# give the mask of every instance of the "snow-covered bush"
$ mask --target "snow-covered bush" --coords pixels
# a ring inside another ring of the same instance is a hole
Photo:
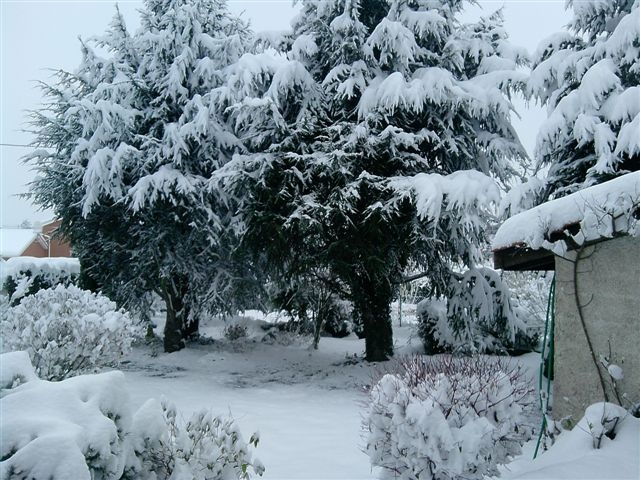
[[[134,460],[128,467],[123,478],[147,480],[177,479],[210,480],[250,479],[249,467],[256,475],[262,475],[264,468],[260,461],[252,457],[251,446],[257,447],[259,439],[257,432],[253,434],[247,444],[243,438],[234,420],[230,417],[215,416],[205,410],[193,414],[183,427],[179,424],[175,407],[164,401],[148,400],[135,415],[133,429],[135,433],[133,439],[135,455]]]
[[[587,425],[593,440],[593,444],[594,448],[598,449],[602,446],[603,436],[614,440],[616,436],[616,430],[623,419],[630,414],[624,408],[618,405],[606,402],[602,402],[591,405],[585,410],[585,414],[583,420]]]
[[[0,398],[4,397],[7,390],[12,389],[28,381],[38,378],[30,361],[28,353],[23,351],[12,352],[0,354],[0,384]]]
[[[66,285],[75,284],[80,272],[79,260],[75,258],[63,258],[12,257],[8,260],[4,266],[2,289],[10,296],[12,304],[17,304],[25,296],[33,294],[40,290],[51,288],[59,284]]]
[[[366,438],[366,451],[373,466],[381,467],[387,478],[448,480],[456,478],[479,479],[486,475],[497,475],[497,465],[506,463],[512,455],[519,454],[521,445],[530,437],[530,430],[523,425],[525,411],[531,404],[531,389],[519,367],[497,359],[485,357],[471,357],[457,358],[449,356],[434,358],[416,356],[399,361],[393,371],[383,376],[370,390],[370,404],[364,422]]]
[[[526,325],[528,332],[533,336],[538,336],[543,333],[544,325],[546,319],[550,287],[553,276],[547,272],[530,272],[504,271],[502,274],[502,279],[505,285],[507,285],[511,294],[512,303],[517,312],[518,317],[522,319]]]
[[[444,336],[441,332],[448,331],[447,320],[447,304],[445,299],[438,299],[428,298],[418,303],[416,311],[418,319],[418,334],[423,343],[426,354],[431,355],[444,352],[448,347],[443,340]]]
[[[418,309],[419,323],[418,333],[423,341],[427,353],[452,352],[477,353],[497,353],[531,351],[537,346],[538,340],[536,333],[529,332],[520,309],[516,308],[509,290],[500,277],[498,272],[486,267],[477,267],[465,272],[452,282],[447,302],[431,299],[421,302]]]
[[[364,338],[362,330],[363,326],[353,314],[353,304],[346,300],[342,300],[334,297],[328,305],[324,313],[325,319],[323,324],[322,333],[335,338],[342,338],[354,333],[360,338]]]
[[[128,313],[118,309],[115,303],[102,295],[89,292],[72,285],[67,286],[59,285],[51,289],[41,290],[34,294],[23,298],[21,303],[7,309],[0,324],[0,335],[2,339],[2,351],[27,350],[40,377],[50,380],[58,380],[84,372],[91,372],[101,367],[117,365],[123,355],[129,351],[133,338],[138,333]]]
[[[127,439],[131,422],[124,376],[121,372],[110,372],[97,375],[87,375],[56,382],[38,380],[26,352],[12,352],[0,355],[1,387],[0,408],[2,412],[0,434],[0,478],[70,480],[98,479],[119,479],[125,463],[127,449]]]
[[[514,349],[518,332],[525,333],[526,325],[520,320],[512,304],[509,290],[503,283],[498,272],[489,268],[481,267],[469,270],[463,274],[462,278],[454,283],[448,303],[448,309],[447,313],[452,335],[447,339],[455,349],[476,352],[495,352],[502,353]]]
[[[258,443],[258,435],[253,435],[249,443],[245,442],[232,419],[225,419],[204,413],[194,415],[183,428],[179,425],[175,408],[150,400],[132,415],[124,374],[118,371],[92,375],[83,375],[57,382],[39,380],[26,352],[11,352],[0,355],[0,478],[64,480],[106,479],[175,480],[229,480],[249,478],[249,467],[260,475],[264,469],[259,461],[252,458],[249,447]]]
[[[231,341],[234,341],[242,338],[246,338],[248,334],[248,330],[246,325],[243,325],[238,323],[234,323],[226,326],[223,333],[225,338]]]
[[[6,321],[8,313],[10,306],[9,302],[9,298],[8,296],[1,293],[0,294],[0,329],[2,324]],[[2,339],[0,336],[0,348],[2,344]]]
[[[310,278],[302,276],[293,280],[289,280],[284,288],[272,285],[271,301],[276,308],[286,311],[290,317],[285,328],[291,331],[304,335],[314,335],[313,346],[317,348],[321,336],[326,335],[337,338],[344,338],[353,332],[359,335],[362,331],[362,326],[353,315],[353,304],[336,293],[335,281],[325,269],[320,269]]]
[[[584,416],[573,429],[562,431],[550,449],[529,462],[518,462],[518,467],[513,469],[509,478],[522,480],[531,479],[590,478],[595,479],[637,479],[640,471],[640,457],[638,453],[638,439],[640,439],[640,418],[636,418],[617,405],[601,402],[592,405],[587,408]]]

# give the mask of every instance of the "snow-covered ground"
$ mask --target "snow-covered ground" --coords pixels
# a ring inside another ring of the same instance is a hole
[[[594,449],[590,428],[596,427],[602,411],[602,403],[590,406],[591,419],[585,416],[571,431],[563,432],[551,449],[531,461],[534,450],[534,441],[525,445],[522,456],[502,468],[503,472],[502,478],[510,480],[640,480],[640,420],[627,413],[623,415],[617,428],[615,438],[611,440],[605,436],[599,449]]]
[[[219,321],[201,325],[203,335],[217,340],[207,344],[192,343],[184,350],[170,354],[161,353],[161,345],[136,347],[124,367],[135,408],[151,397],[159,398],[163,395],[175,403],[185,417],[202,408],[210,408],[216,413],[231,413],[238,421],[246,437],[258,429],[261,440],[255,454],[266,466],[265,479],[372,479],[376,477],[369,464],[369,458],[362,452],[361,419],[365,397],[364,389],[380,366],[363,363],[364,341],[352,336],[343,339],[323,338],[317,351],[309,349],[311,339],[283,333],[263,343],[264,331],[257,322],[248,322],[249,338],[232,342],[223,338],[224,323]],[[395,327],[396,354],[406,354],[420,351],[422,347],[413,330],[411,312],[406,312],[402,327]],[[521,357],[534,377],[537,366],[537,354]]]
[[[360,360],[364,349],[364,342],[354,336],[342,339],[323,338],[317,351],[308,348],[311,340],[283,332],[263,343],[265,332],[254,324],[249,330],[249,338],[232,342],[222,338],[223,323],[202,326],[202,334],[218,339],[209,344],[192,344],[184,350],[170,354],[158,353],[162,346],[142,346],[135,349],[124,367],[132,399],[137,407],[150,397],[159,398],[163,395],[173,402],[185,416],[203,408],[210,408],[216,413],[230,413],[237,419],[246,437],[257,430],[261,439],[255,455],[266,465],[265,479],[367,479],[374,478],[366,455],[361,451],[362,443],[360,432],[362,402],[366,399],[363,388],[369,382],[375,367]],[[404,326],[398,339],[399,348],[406,350],[420,347],[417,339],[407,346],[410,329]]]
[[[255,454],[266,467],[265,480],[376,479],[378,472],[371,470],[368,457],[362,452],[361,420],[366,399],[365,388],[385,367],[361,361],[365,343],[354,336],[341,339],[323,338],[318,351],[309,349],[311,339],[283,332],[271,334],[262,328],[275,320],[270,317],[269,321],[244,319],[248,332],[247,338],[231,341],[224,338],[223,331],[226,324],[221,320],[205,323],[201,329],[206,341],[192,343],[184,350],[170,354],[163,353],[159,341],[139,344],[127,358],[122,368],[133,411],[148,399],[164,397],[175,405],[184,418],[204,408],[218,414],[232,413],[246,438],[258,430],[261,440]],[[620,407],[591,406],[591,420],[583,419],[573,431],[563,433],[550,451],[531,461],[535,447],[535,438],[524,447],[522,455],[501,469],[503,479],[640,479],[640,420],[625,413]],[[403,326],[394,325],[397,355],[421,351],[420,341],[413,335],[414,309],[408,308],[403,316]],[[601,449],[594,449],[590,430],[598,426],[602,407],[623,413],[614,439],[602,438]],[[532,353],[513,359],[523,364],[531,381],[536,382],[539,361],[538,354]],[[56,383],[43,382],[44,388],[54,388]],[[112,402],[120,398],[116,392],[111,392]],[[540,418],[531,418],[537,428]]]
[[[201,333],[213,341],[191,344],[184,350],[170,354],[162,353],[161,345],[141,345],[135,348],[123,367],[135,409],[149,398],[166,397],[176,405],[185,417],[202,408],[209,408],[215,413],[231,413],[239,423],[246,437],[259,430],[261,440],[255,454],[267,467],[263,478],[268,480],[375,479],[378,473],[371,469],[368,457],[362,452],[361,420],[366,397],[365,388],[384,366],[363,363],[364,342],[353,335],[342,339],[322,338],[318,351],[310,349],[311,339],[282,332],[265,338],[264,322],[246,319],[249,337],[231,342],[224,338],[223,331],[227,324],[218,319],[201,325]],[[592,449],[592,437],[585,426],[562,434],[554,449],[531,461],[535,447],[535,438],[523,448],[523,455],[501,469],[503,479],[640,479],[640,420],[629,417],[623,422],[617,441],[607,439],[600,450]],[[415,309],[405,306],[401,328],[394,321],[394,335],[397,355],[421,352],[422,346],[414,331]],[[532,382],[537,382],[539,356],[535,352],[513,359],[523,364]],[[247,316],[260,317],[256,311]]]

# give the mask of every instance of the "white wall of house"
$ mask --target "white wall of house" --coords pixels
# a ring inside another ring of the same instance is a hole
[[[580,419],[586,406],[605,399],[598,374],[598,367],[606,383],[606,391],[612,401],[618,403],[612,388],[611,377],[604,367],[594,365],[577,307],[574,277],[577,278],[578,298],[588,334],[591,340],[596,358],[612,356],[612,362],[622,367],[625,378],[619,383],[619,392],[627,397],[622,399],[624,405],[640,402],[640,238],[626,236],[600,242],[582,250],[569,252],[564,258],[556,257],[556,303],[554,363],[555,369],[553,415],[557,420],[571,415],[575,423]]]

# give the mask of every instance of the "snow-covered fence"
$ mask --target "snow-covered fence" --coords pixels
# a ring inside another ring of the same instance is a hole
[[[184,479],[248,479],[251,471],[261,475],[264,469],[259,461],[253,458],[250,445],[257,445],[257,436],[252,436],[250,442],[244,441],[233,419],[213,416],[206,412],[197,413],[188,420],[184,428],[176,420],[175,407],[150,400],[134,413],[131,408],[124,374],[116,371],[94,375],[84,375],[53,383],[38,379],[27,353],[18,351],[0,355],[0,408],[2,412],[0,434],[0,478],[44,478],[53,480],[126,479],[151,480]]]
[[[531,402],[532,390],[519,367],[502,360],[486,357],[417,357],[400,360],[393,371],[383,376],[370,391],[370,404],[364,422],[366,438],[366,451],[373,466],[379,467],[392,476],[408,480],[445,480],[457,478],[479,479],[486,475],[497,475],[497,464],[507,463],[509,457],[520,452],[521,445],[530,437],[531,431],[525,426],[524,415]]]
[[[6,291],[15,305],[23,297],[33,294],[39,290],[49,288],[59,284],[69,285],[75,283],[80,272],[80,266],[78,258],[54,257],[48,258],[26,257],[14,257],[7,260],[3,266],[2,289]]]

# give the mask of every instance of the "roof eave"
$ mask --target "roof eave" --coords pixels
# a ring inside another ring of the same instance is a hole
[[[555,267],[554,254],[548,250],[540,249],[535,250],[525,246],[515,246],[493,251],[494,267],[498,269],[513,271],[554,271]]]

